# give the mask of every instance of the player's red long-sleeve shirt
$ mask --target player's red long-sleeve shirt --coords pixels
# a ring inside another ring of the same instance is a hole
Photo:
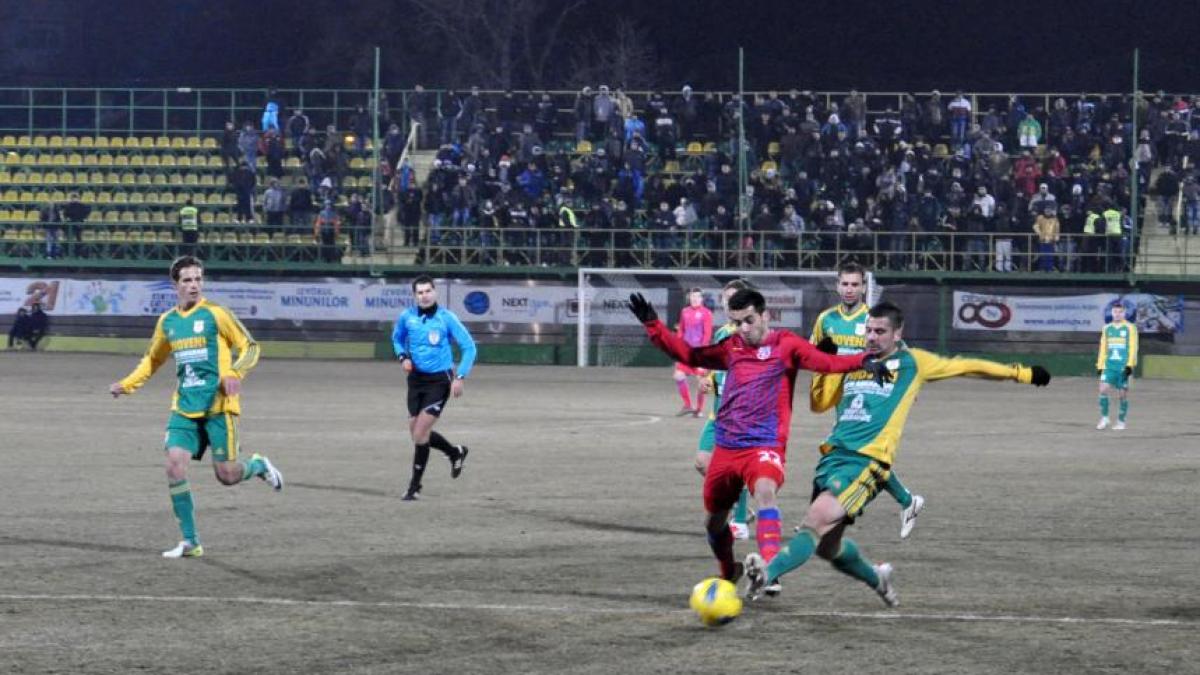
[[[796,373],[801,369],[832,373],[850,372],[861,368],[865,353],[848,356],[832,356],[819,351],[808,341],[786,330],[772,329],[758,346],[747,345],[740,335],[735,335],[715,345],[692,347],[665,327],[660,320],[644,324],[647,334],[655,345],[674,359],[689,366],[726,371],[721,404],[717,414],[715,426],[717,446],[734,449],[763,447],[785,449],[788,438]]]

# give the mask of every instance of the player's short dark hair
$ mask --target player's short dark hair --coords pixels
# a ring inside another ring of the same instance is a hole
[[[200,267],[203,271],[203,262],[198,258],[191,255],[185,255],[177,258],[171,263],[169,270],[169,275],[172,281],[177,282],[182,269],[193,266]]]
[[[837,276],[840,278],[843,274],[859,274],[865,282],[866,276],[866,270],[861,264],[855,261],[846,261],[839,265],[837,272]]]
[[[435,287],[433,278],[428,275],[418,275],[412,282],[411,286],[413,291],[415,292],[418,285],[425,284]]]
[[[893,329],[898,329],[903,327],[903,312],[899,307],[887,301],[876,303],[869,311],[869,316],[873,318],[888,318]]]
[[[742,289],[733,295],[728,302],[728,309],[733,310],[741,310],[753,307],[756,313],[761,314],[765,312],[766,306],[766,302],[764,296],[758,291],[751,289]]]
[[[692,293],[703,293],[702,289],[698,287],[692,287],[688,289],[688,296]]]
[[[752,290],[756,287],[748,280],[743,278],[737,278],[726,283],[723,287],[723,291],[726,290],[733,289],[739,291],[748,289]]]

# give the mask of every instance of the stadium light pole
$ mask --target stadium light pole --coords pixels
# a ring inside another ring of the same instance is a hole
[[[744,79],[744,49],[739,45],[738,54],[738,104],[736,109],[738,124],[737,146],[738,158],[738,195],[737,200],[738,240],[736,244],[738,252],[738,262],[740,268],[745,266],[743,243],[745,239],[745,227],[747,214],[746,195],[747,174],[746,155],[746,143],[744,122],[745,104]]]
[[[379,113],[380,103],[380,55],[381,51],[379,46],[374,47],[374,75],[372,95],[372,125],[373,129],[372,150],[373,163],[372,172],[373,183],[372,204],[373,222],[381,213],[380,168],[379,170],[380,152]],[[374,227],[372,227],[372,240],[374,233]]]
[[[1139,49],[1135,47],[1133,54],[1133,62],[1132,127],[1131,137],[1129,146],[1131,150],[1130,161],[1131,170],[1130,180],[1131,198],[1130,211],[1131,229],[1130,234],[1129,253],[1131,265],[1129,270],[1130,274],[1135,274],[1137,255],[1140,249],[1139,233],[1138,184],[1140,169],[1137,157],[1137,147],[1139,140],[1138,121],[1139,93]]]

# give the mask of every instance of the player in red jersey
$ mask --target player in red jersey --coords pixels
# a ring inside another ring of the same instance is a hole
[[[692,347],[707,345],[711,342],[713,330],[713,317],[711,312],[703,303],[703,294],[700,288],[691,288],[688,292],[688,305],[681,309],[676,334]],[[698,380],[708,374],[704,368],[696,368],[681,362],[676,362],[674,370],[674,377],[683,405],[677,416],[690,415],[697,417],[702,417],[705,393]],[[693,408],[688,377],[697,379],[695,406]]]
[[[729,513],[744,486],[749,487],[757,507],[756,539],[761,556],[769,561],[780,547],[780,515],[775,496],[785,477],[786,451],[796,374],[801,368],[819,372],[846,372],[865,369],[882,382],[892,376],[883,364],[862,353],[846,357],[823,354],[808,341],[788,331],[770,329],[763,295],[749,288],[735,293],[728,301],[728,319],[737,326],[737,334],[714,345],[693,347],[671,332],[658,319],[656,312],[641,294],[631,294],[628,307],[644,325],[651,342],[674,359],[690,366],[727,371],[721,402],[716,419],[716,445],[704,480],[703,497],[707,515],[706,526],[709,543],[718,561],[722,578],[736,581],[743,571],[733,558],[733,536],[728,526]]]

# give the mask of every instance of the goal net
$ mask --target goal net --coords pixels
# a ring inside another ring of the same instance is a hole
[[[813,321],[821,311],[839,302],[836,271],[745,271],[729,270],[711,271],[695,270],[681,271],[581,268],[578,273],[577,297],[574,308],[578,316],[578,365],[582,367],[648,365],[660,363],[664,357],[647,340],[643,329],[625,306],[630,293],[640,292],[652,303],[660,317],[670,327],[675,328],[690,288],[700,288],[705,304],[714,314],[714,330],[724,322],[724,311],[720,306],[721,289],[728,281],[741,278],[747,281],[764,294],[772,326],[788,329],[804,337],[810,334]],[[878,300],[882,289],[877,286],[873,274],[867,273],[865,299],[870,305]]]

